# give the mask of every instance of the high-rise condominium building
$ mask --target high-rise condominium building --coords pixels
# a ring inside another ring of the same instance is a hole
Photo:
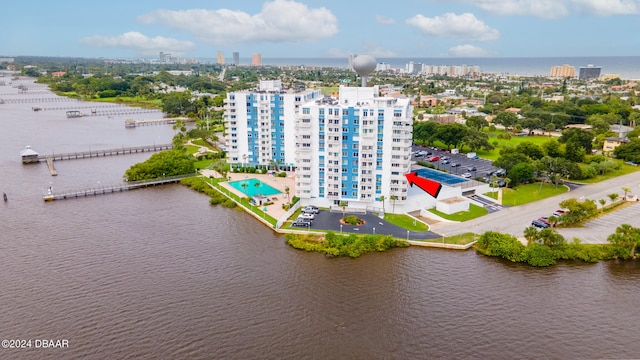
[[[225,118],[226,125],[227,161],[233,164],[260,165],[265,166],[277,164],[286,169],[295,168],[295,195],[300,198],[303,204],[313,204],[326,207],[337,206],[345,200],[350,208],[384,207],[379,196],[395,200],[399,210],[407,199],[408,184],[405,175],[410,171],[412,138],[412,110],[409,100],[378,96],[379,87],[340,87],[338,98],[323,97],[320,90],[285,91],[281,89],[281,81],[262,81],[258,89],[227,94]]]
[[[252,65],[255,66],[261,66],[262,64],[261,58],[261,54],[257,53],[256,53],[252,55]]]
[[[600,75],[602,67],[596,67],[591,64],[590,64],[586,67],[580,67],[579,70],[579,79],[582,80],[589,80],[598,79]]]
[[[223,64],[225,63],[224,58],[224,53],[222,51],[218,51],[217,54],[217,64]]]
[[[562,66],[552,66],[551,69],[550,73],[550,77],[559,78],[574,78],[575,76],[575,67],[567,64],[563,64]]]
[[[350,87],[340,86],[338,98],[327,98],[302,105],[302,110],[296,121],[295,131],[296,137],[296,182],[296,195],[304,202],[326,207],[337,206],[344,200],[352,208],[382,207],[379,197],[392,198],[401,206],[407,198],[408,183],[405,175],[410,171],[412,138],[412,109],[408,99],[379,97],[379,87]]]
[[[238,66],[239,64],[239,52],[233,52],[233,65]]]
[[[282,168],[289,169],[294,168],[296,146],[295,131],[295,117],[302,104],[321,97],[321,90],[283,90],[281,80],[262,80],[257,89],[228,93],[225,102],[225,115],[227,154],[227,161],[232,164],[241,164],[251,166],[264,166],[277,165]]]

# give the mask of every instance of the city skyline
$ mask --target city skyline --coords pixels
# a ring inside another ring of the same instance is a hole
[[[167,0],[141,3],[116,0],[84,7],[68,0],[54,2],[37,1],[36,11],[24,12],[18,2],[5,4],[5,28],[10,29],[12,36],[5,38],[0,46],[0,54],[6,56],[59,56],[127,58],[155,57],[161,51],[183,58],[216,58],[217,52],[248,54],[259,53],[268,58],[345,57],[352,53],[367,53],[380,58],[405,57],[537,57],[560,56],[638,56],[640,40],[623,34],[629,34],[640,27],[635,15],[640,14],[640,0],[462,0],[451,2],[436,0],[406,0],[393,6],[383,3],[364,4],[329,0],[295,0],[243,1],[228,7],[218,3],[187,0],[178,3]]]

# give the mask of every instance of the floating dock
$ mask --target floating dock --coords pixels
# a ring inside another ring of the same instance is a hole
[[[185,118],[174,118],[152,119],[143,120],[125,119],[125,128],[134,128],[140,126],[152,125],[175,124],[179,120],[186,122],[192,122],[196,120],[189,118],[183,117]]]

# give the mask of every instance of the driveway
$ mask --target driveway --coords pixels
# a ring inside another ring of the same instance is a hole
[[[343,217],[341,212],[331,212],[327,210],[321,210],[315,217],[313,223],[310,227],[311,229],[326,230],[337,232],[367,234],[378,234],[391,235],[398,238],[413,240],[431,239],[440,237],[441,236],[430,231],[418,232],[408,231],[404,229],[386,221],[375,215],[369,214],[353,214],[366,221],[366,223],[360,226],[341,224],[339,220]],[[347,211],[346,215],[351,215]],[[298,229],[305,229],[303,227]]]

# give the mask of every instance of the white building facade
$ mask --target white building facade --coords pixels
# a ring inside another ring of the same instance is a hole
[[[384,206],[380,200],[382,195],[387,201],[395,201],[400,209],[407,199],[408,182],[405,176],[411,169],[412,109],[409,100],[389,97],[379,97],[378,87],[340,87],[338,98],[324,98],[303,105],[295,124],[296,143],[295,156],[296,171],[295,175],[296,193],[304,205],[311,204],[323,207],[339,206],[345,202],[349,208],[380,209]],[[385,210],[391,210],[388,205]]]
[[[302,104],[322,97],[320,90],[303,90],[299,91],[283,90],[281,80],[262,80],[257,89],[228,93],[225,102],[225,140],[227,148],[227,163],[245,166],[275,166],[279,168],[290,169],[294,168],[296,146],[295,129],[295,122],[296,116]]]

